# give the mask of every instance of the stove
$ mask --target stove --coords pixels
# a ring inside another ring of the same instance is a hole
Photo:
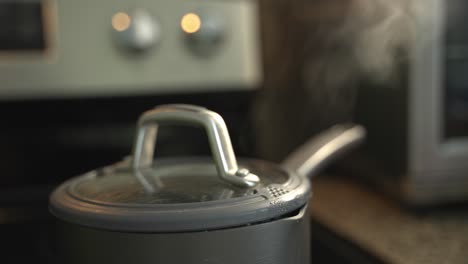
[[[225,118],[237,155],[249,156],[252,151],[249,116],[250,102],[262,80],[258,25],[257,4],[254,0],[221,1],[217,0],[200,1],[190,0],[80,1],[32,0],[24,1],[9,0],[0,2],[0,117],[4,124],[0,133],[0,168],[3,172],[0,180],[0,232],[8,244],[3,248],[2,261],[20,263],[35,262],[54,263],[53,231],[54,221],[47,208],[48,195],[57,184],[69,178],[93,169],[119,161],[130,153],[136,121],[141,112],[160,104],[185,103],[205,106],[221,114]],[[210,154],[204,132],[199,128],[161,127],[158,139],[158,155],[195,155]]]
[[[0,90],[0,99],[47,98],[62,98],[94,96],[140,95],[185,92],[247,90],[255,88],[261,80],[257,4],[255,0],[237,0],[231,1],[209,0],[205,1],[189,0],[151,0],[119,1],[103,0],[99,1],[85,0],[80,1],[34,0],[23,1],[7,0],[0,3],[0,40],[0,76],[3,84]]]
[[[19,263],[35,261],[46,263],[55,263],[53,242],[54,226],[54,218],[48,213],[48,196],[57,185],[67,179],[97,168],[117,162],[130,154],[137,119],[141,112],[159,104],[180,102],[201,105],[220,112],[226,121],[232,140],[237,155],[252,156],[251,122],[247,117],[250,111],[250,101],[255,93],[246,91],[237,92],[166,95],[135,97],[80,99],[55,99],[36,101],[13,101],[0,103],[0,116],[9,127],[0,131],[1,144],[0,153],[2,157],[1,165],[3,170],[0,187],[0,232],[3,238],[9,241],[4,248],[4,258]],[[205,132],[199,127],[161,126],[158,137],[157,156],[209,155],[210,151]]]

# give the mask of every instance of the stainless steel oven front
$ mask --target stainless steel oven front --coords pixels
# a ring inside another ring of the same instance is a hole
[[[166,93],[230,90],[246,90],[255,88],[261,80],[257,3],[253,0],[137,0],[133,1],[87,0],[8,0],[0,2],[0,99],[99,96],[159,94]]]

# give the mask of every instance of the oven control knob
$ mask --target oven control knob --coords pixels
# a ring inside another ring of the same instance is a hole
[[[141,9],[137,9],[130,13],[120,12],[113,15],[112,20],[112,24],[113,32],[119,45],[129,49],[140,51],[148,50],[159,42],[161,35],[161,29],[157,20],[145,10]]]
[[[181,27],[186,37],[186,43],[191,50],[202,55],[212,54],[220,45],[226,37],[226,28],[225,21],[221,15],[216,13],[199,12],[201,13],[188,13],[183,16],[181,20]]]

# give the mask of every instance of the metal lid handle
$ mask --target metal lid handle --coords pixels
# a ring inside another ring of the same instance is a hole
[[[228,132],[227,128],[221,116],[216,113],[205,108],[191,105],[175,104],[159,106],[142,114],[138,122],[138,129],[134,145],[131,165],[135,169],[146,168],[152,165],[158,125],[159,123],[168,122],[177,122],[189,124],[202,125],[207,132],[210,145],[218,173],[222,179],[239,186],[246,187],[253,186],[259,182],[259,177],[251,173],[246,169],[238,168],[237,163]]]

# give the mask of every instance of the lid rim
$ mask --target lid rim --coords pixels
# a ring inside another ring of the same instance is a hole
[[[309,201],[311,194],[295,198],[294,203],[290,203],[287,210],[277,210],[274,205],[259,214],[259,210],[255,208],[247,210],[246,205],[238,205],[240,210],[233,210],[231,215],[221,214],[217,216],[208,213],[215,210],[194,210],[190,211],[188,210],[175,214],[172,212],[162,212],[160,211],[156,214],[150,211],[144,212],[140,210],[137,215],[129,215],[124,212],[120,215],[118,210],[110,210],[106,207],[106,214],[100,213],[96,214],[92,212],[100,208],[91,208],[86,212],[82,211],[66,210],[68,207],[54,203],[49,204],[49,211],[56,217],[66,222],[79,225],[111,231],[132,232],[193,232],[229,228],[258,223],[284,215],[298,209],[306,204]],[[159,218],[156,226],[153,220],[154,218]],[[183,220],[191,218],[189,222]],[[212,217],[205,217],[210,214]],[[204,221],[196,221],[197,219]]]
[[[311,196],[311,183],[306,179],[288,170],[264,161],[249,160],[251,165],[255,163],[259,167],[264,166],[267,173],[277,173],[278,171],[287,176],[282,184],[271,183],[260,188],[257,193],[225,199],[195,202],[165,204],[147,203],[121,203],[110,200],[92,200],[93,196],[83,196],[79,193],[73,193],[73,186],[82,181],[95,180],[98,174],[94,171],[85,174],[68,180],[58,187],[50,196],[49,210],[56,217],[64,221],[94,228],[114,231],[137,232],[185,232],[220,229],[252,224],[276,218],[296,210],[307,203]],[[103,177],[112,177],[111,174]],[[276,188],[280,189],[277,193]]]

